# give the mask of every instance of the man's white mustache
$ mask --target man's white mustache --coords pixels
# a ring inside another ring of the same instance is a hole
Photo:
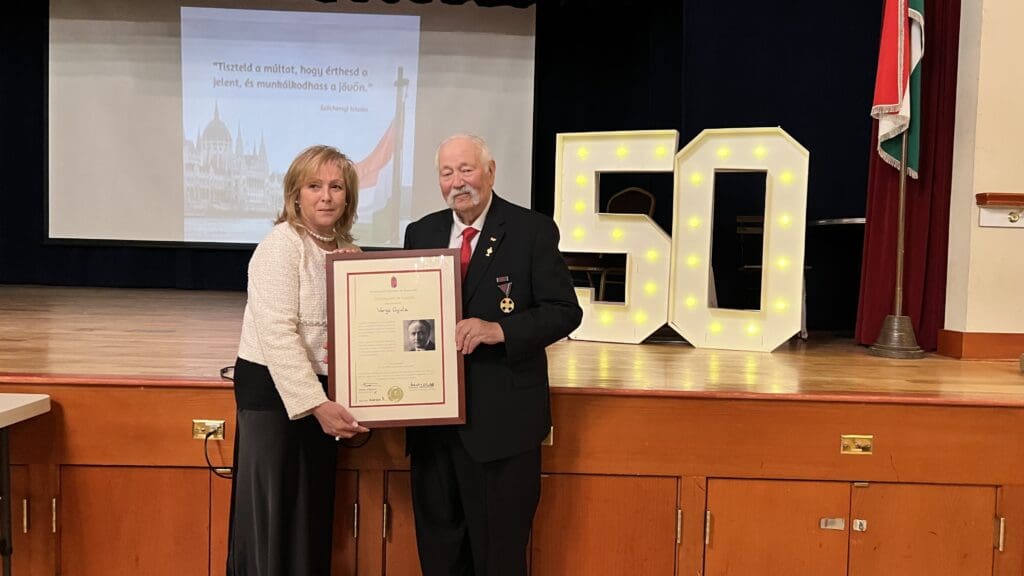
[[[453,208],[455,203],[456,197],[463,194],[470,194],[471,203],[475,206],[481,202],[479,190],[467,184],[457,188],[452,188],[447,198],[447,203],[449,208]]]

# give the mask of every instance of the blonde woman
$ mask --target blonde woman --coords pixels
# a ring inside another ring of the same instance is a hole
[[[325,256],[332,251],[359,251],[350,235],[358,203],[358,182],[354,165],[344,154],[329,146],[313,146],[297,155],[284,178],[284,204],[275,226],[257,247],[249,264],[247,300],[234,376],[237,419],[227,574],[241,576],[272,575],[309,576],[330,574],[337,441],[366,431],[345,408],[326,397],[325,345],[327,340]]]

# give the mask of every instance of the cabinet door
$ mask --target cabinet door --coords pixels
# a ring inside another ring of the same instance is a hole
[[[354,520],[358,475],[357,471],[339,470],[337,474],[335,502],[335,520],[333,533],[332,574],[356,574],[356,538]],[[211,522],[210,545],[210,575],[222,575],[226,569],[230,506],[231,480],[211,474]]]
[[[707,506],[711,516],[709,540],[705,550],[705,576],[729,575],[788,576],[803,574],[822,576],[846,576],[848,539],[850,487],[848,483],[756,480],[715,480],[708,480]],[[820,523],[821,518],[840,518],[845,527],[841,530],[822,529]],[[898,572],[882,571],[874,574],[898,574]]]
[[[233,481],[229,478],[224,478],[210,472],[211,497],[210,508],[211,525],[210,532],[210,568],[209,575],[214,576],[219,576],[226,573],[228,537],[230,518],[230,498]]]
[[[350,470],[338,470],[336,481],[335,508],[335,518],[333,530],[332,573],[338,575],[351,575],[356,574],[357,544],[357,533],[355,523],[356,504],[358,500],[358,472]]]
[[[210,499],[210,482],[207,470],[199,468],[169,468],[66,466],[61,468],[58,519],[59,571],[63,576],[106,574],[145,574],[149,576],[177,576],[183,574],[207,574],[209,569]]]
[[[609,576],[642,574],[646,576],[673,575],[675,571],[678,479],[673,477],[652,477],[552,474],[542,477],[541,499],[534,523],[531,547],[531,576],[566,576],[600,574]]]
[[[412,505],[410,472],[389,471],[386,476],[386,499],[388,515],[385,527],[386,539],[384,543],[385,555],[384,576],[419,576],[421,572],[415,538],[415,528]]]
[[[850,537],[850,576],[871,576],[879,574],[898,574],[902,576],[953,574],[958,576],[991,575],[993,568],[993,523],[996,507],[996,491],[993,487],[925,485],[873,483],[852,488],[851,516],[867,523],[863,531],[853,530]]]
[[[18,465],[10,465],[10,477],[11,503],[10,508],[11,518],[12,572],[19,575],[32,574],[33,556],[34,551],[30,543],[30,532],[50,531],[48,524],[33,525],[30,516],[33,506],[42,508],[44,503],[42,498],[33,499],[29,493],[28,469],[24,466]],[[45,501],[45,509],[49,509],[49,502]],[[40,519],[45,517],[37,515]]]

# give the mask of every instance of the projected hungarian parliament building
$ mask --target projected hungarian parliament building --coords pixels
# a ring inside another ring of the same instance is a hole
[[[280,208],[283,175],[271,172],[262,135],[257,151],[255,143],[250,151],[246,152],[240,126],[235,138],[219,116],[219,107],[215,105],[213,117],[194,141],[185,139],[183,152],[184,164],[185,216],[215,216],[224,212],[236,215],[273,216]]]

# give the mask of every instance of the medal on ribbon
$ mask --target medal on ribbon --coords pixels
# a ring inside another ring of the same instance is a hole
[[[515,308],[515,304],[509,295],[511,290],[511,283],[508,276],[503,276],[496,279],[497,284],[500,290],[504,293],[505,297],[499,302],[499,307],[502,312],[509,315]]]

